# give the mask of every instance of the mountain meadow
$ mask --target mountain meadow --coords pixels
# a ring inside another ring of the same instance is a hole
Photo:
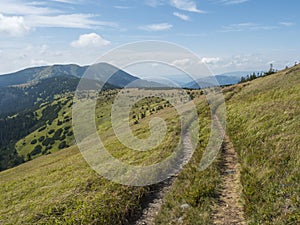
[[[72,111],[74,92],[86,68],[71,65],[67,67],[57,66],[28,69],[14,74],[0,76],[0,202],[0,224],[141,224],[140,219],[144,217],[145,224],[225,224],[221,218],[219,208],[222,203],[222,194],[226,188],[224,181],[237,174],[234,194],[239,197],[237,202],[243,222],[227,224],[300,224],[300,80],[300,65],[253,79],[245,80],[237,84],[222,86],[227,114],[226,137],[236,155],[236,160],[233,168],[224,171],[227,146],[225,142],[214,162],[204,171],[199,171],[199,165],[211,134],[211,110],[203,89],[186,89],[191,101],[195,103],[201,126],[197,146],[191,159],[176,176],[157,184],[140,187],[135,187],[118,184],[108,180],[96,173],[84,159],[76,144],[72,123]],[[167,126],[167,134],[163,142],[152,150],[136,153],[123,145],[114,133],[111,121],[111,108],[116,97],[128,83],[140,79],[131,75],[105,64],[101,66],[104,71],[113,71],[114,75],[104,89],[97,97],[95,123],[100,137],[112,156],[131,165],[151,165],[159,162],[171,155],[180,138],[181,126],[180,119],[170,102],[155,96],[146,98],[136,103],[130,113],[130,128],[135,136],[142,139],[150,136],[149,123],[151,119],[158,117],[163,119]],[[133,88],[147,88],[150,83],[141,79],[138,86]],[[172,93],[172,88],[166,88],[166,92]]]

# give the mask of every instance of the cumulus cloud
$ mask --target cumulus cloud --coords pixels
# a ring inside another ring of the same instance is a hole
[[[109,45],[112,43],[109,41],[104,39],[99,35],[95,33],[89,33],[91,34],[86,34],[80,35],[79,39],[75,41],[71,42],[71,46],[74,47],[78,48],[85,47],[100,47]]]
[[[201,59],[201,63],[210,64],[215,64],[221,62],[221,58],[217,57],[215,57],[209,58],[205,57]]]
[[[185,21],[189,21],[190,19],[191,18],[187,15],[176,12],[174,12],[173,15]]]
[[[205,13],[205,11],[198,9],[197,6],[196,2],[189,0],[171,0],[171,5],[176,8],[184,11],[199,13]]]
[[[0,14],[0,33],[1,33],[13,36],[20,36],[28,32],[30,29],[25,23],[24,18],[21,16],[5,16],[2,14]]]
[[[159,31],[170,30],[173,26],[173,25],[166,23],[160,23],[158,24],[154,24],[143,26],[140,27],[140,29],[148,31]]]

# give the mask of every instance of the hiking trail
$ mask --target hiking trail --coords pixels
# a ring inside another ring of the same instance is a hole
[[[243,205],[241,199],[242,186],[240,182],[240,165],[238,162],[238,157],[232,144],[228,136],[225,136],[221,151],[221,176],[222,184],[220,192],[220,196],[218,204],[215,208],[213,219],[214,224],[219,225],[245,225],[247,224],[244,217],[244,212]]]
[[[163,200],[165,196],[170,190],[172,186],[178,175],[177,173],[166,180],[157,184],[153,185],[153,189],[145,198],[142,205],[142,210],[139,214],[138,218],[134,220],[135,221],[130,224],[135,225],[154,225],[155,223],[155,219],[163,203]],[[188,163],[193,152],[193,149],[192,144],[190,138],[189,132],[186,132],[183,136],[182,141],[182,145],[184,149],[185,156],[182,158],[180,163],[181,167],[179,170],[179,173],[182,168],[182,167]]]

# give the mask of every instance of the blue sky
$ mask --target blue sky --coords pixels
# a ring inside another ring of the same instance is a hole
[[[276,68],[280,69],[288,65],[293,65],[295,61],[299,61],[300,44],[299,40],[300,34],[300,21],[299,17],[300,1],[296,0],[275,0],[271,1],[261,0],[131,0],[35,0],[31,1],[19,0],[0,0],[0,73],[12,72],[26,67],[59,63],[76,63],[81,65],[94,63],[104,53],[118,46],[131,42],[147,40],[158,40],[174,42],[187,48],[198,54],[202,62],[206,62],[213,72],[218,73],[246,70],[267,70],[272,62]]]

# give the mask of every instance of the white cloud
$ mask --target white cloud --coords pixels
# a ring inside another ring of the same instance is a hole
[[[44,60],[39,60],[31,59],[30,64],[30,66],[40,66],[49,65],[50,63]]]
[[[30,29],[25,23],[24,18],[20,16],[5,16],[1,14],[0,15],[0,33],[7,34],[13,36],[20,36],[28,32]]]
[[[12,15],[42,15],[55,13],[59,13],[61,11],[45,7],[38,7],[42,4],[37,5],[37,2],[33,2],[25,3],[21,1],[17,0],[1,0],[0,3],[0,13]]]
[[[192,63],[190,59],[188,58],[182,58],[184,59],[179,59],[172,62],[171,65],[173,65],[177,67],[181,67],[179,68],[185,67],[191,64]]]
[[[290,27],[295,25],[295,23],[291,22],[280,22],[279,24],[283,26]]]
[[[78,48],[83,47],[100,47],[109,45],[112,43],[109,41],[104,39],[99,35],[95,33],[89,33],[91,34],[86,34],[80,35],[79,39],[75,41],[71,42],[71,46],[74,47]]]
[[[76,0],[51,0],[54,2],[64,3],[69,4],[75,4],[79,2]]]
[[[173,26],[173,25],[166,23],[161,23],[159,24],[154,24],[143,26],[140,27],[140,29],[148,31],[162,31],[171,29]]]
[[[174,12],[173,15],[183,20],[188,21],[190,20],[190,17],[187,15],[176,12]]]
[[[117,6],[113,6],[114,8],[119,9],[130,9],[134,7],[120,5],[115,5]]]
[[[118,27],[117,23],[106,21],[100,21],[95,18],[98,15],[86,14],[68,14],[63,12],[63,11],[47,7],[46,8],[47,3],[34,1],[25,3],[23,0],[0,0],[0,14],[16,16],[17,15],[23,18],[23,21],[25,21],[27,26],[34,28],[37,27],[53,27],[76,28],[87,28],[112,27]],[[52,1],[64,3],[80,3],[82,0],[52,0]]]
[[[217,57],[215,57],[209,58],[205,57],[201,59],[201,63],[208,64],[216,64],[220,62],[221,62],[221,58]]]
[[[228,56],[224,56],[222,57],[220,62],[213,64],[209,64],[210,69],[212,69],[215,73],[219,74],[227,72],[240,71],[249,71],[245,73],[246,76],[249,72],[260,71],[268,71],[270,67],[270,63],[273,63],[275,68],[284,68],[286,64],[288,64],[294,61],[293,59],[295,56],[288,57],[286,62],[286,58],[282,58],[282,56],[276,56],[273,54],[268,54],[253,53],[249,54],[240,54]]]
[[[27,4],[27,5],[32,6],[42,6],[46,5],[46,2],[33,1],[28,3]]]
[[[226,5],[231,5],[244,3],[250,1],[248,0],[221,0],[222,3]]]
[[[238,24],[232,24],[227,26],[223,26],[222,31],[225,32],[232,32],[245,31],[249,31],[266,30],[272,30],[277,28],[277,26],[262,25],[253,23],[240,23]]]
[[[26,17],[25,17],[27,21],[30,26],[35,27],[54,27],[75,28],[92,28],[105,26],[110,27],[116,27],[119,25],[118,24],[111,22],[103,21],[99,21],[92,19],[95,15],[85,14],[67,14],[65,15],[50,16],[34,15]]]
[[[191,12],[200,13],[206,13],[206,12],[197,8],[197,5],[195,1],[193,0],[146,0],[146,5],[153,7],[156,7],[168,4],[180,10]]]
[[[197,8],[197,4],[193,1],[189,0],[171,0],[170,2],[172,6],[173,6],[178,9],[185,11],[200,13],[204,13],[206,12]]]

